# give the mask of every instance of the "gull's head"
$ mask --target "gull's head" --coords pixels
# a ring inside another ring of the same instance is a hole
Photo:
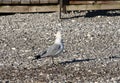
[[[59,31],[55,34],[56,38],[55,43],[58,44],[60,44],[62,41],[61,35],[61,31]]]
[[[56,38],[62,39],[61,38],[61,31],[59,31],[55,34]]]

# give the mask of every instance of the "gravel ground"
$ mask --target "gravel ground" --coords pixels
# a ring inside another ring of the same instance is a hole
[[[120,10],[115,10],[113,11],[95,11],[71,12],[66,15],[63,14],[64,19],[58,19],[58,13],[33,13],[23,14],[3,15],[0,16],[0,82],[11,83],[49,83],[104,83],[120,83],[120,27]],[[33,56],[40,53],[44,50],[49,46],[53,44],[55,39],[54,34],[61,29],[65,48],[63,52],[60,56],[56,57],[55,60],[56,65],[51,64],[51,58],[46,58],[39,60],[32,61]]]

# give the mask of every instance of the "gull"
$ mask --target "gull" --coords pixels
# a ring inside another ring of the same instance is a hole
[[[34,60],[37,59],[39,59],[47,57],[51,57],[52,59],[52,63],[54,63],[54,57],[58,56],[63,50],[64,48],[63,41],[62,43],[61,31],[58,31],[56,35],[55,33],[56,38],[53,45],[52,45],[48,48],[46,48],[48,49],[43,52],[41,53],[43,54],[39,54],[35,56],[33,57],[35,57]]]

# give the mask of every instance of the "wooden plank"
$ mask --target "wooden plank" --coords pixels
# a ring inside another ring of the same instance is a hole
[[[40,4],[40,0],[31,0],[31,4]]]
[[[50,4],[49,3],[53,4],[56,3],[57,5],[58,1],[59,0],[40,0],[40,4],[48,4],[46,3]]]
[[[40,0],[41,5],[42,4],[45,4],[49,2],[49,0]]]
[[[59,6],[57,5],[51,5],[47,6],[34,6],[29,9],[29,12],[48,12],[59,11]]]
[[[48,0],[49,3],[58,3],[59,0]]]
[[[15,5],[20,4],[45,4],[54,3],[58,4],[58,0],[0,0],[0,3],[3,4],[17,4]]]
[[[120,2],[120,1],[97,1],[96,4],[119,4]]]
[[[99,1],[95,0],[97,1],[69,1],[69,4],[74,5],[82,5],[95,4],[115,4],[120,3],[120,1],[111,1],[113,0],[109,1],[111,0],[107,1]]]
[[[21,4],[30,4],[30,0],[21,0]]]
[[[57,5],[53,5],[49,6],[1,6],[0,9],[0,13],[11,13],[9,12],[14,13],[20,13],[23,12],[21,13],[26,12],[45,12],[58,11],[59,10],[59,6]]]
[[[33,5],[29,6],[16,6],[10,5],[12,6],[0,6],[0,13],[11,13],[9,12],[14,13],[20,12],[18,13],[23,12],[21,13],[26,12],[46,12],[59,11],[59,5],[55,5],[43,6],[31,6]],[[101,4],[103,5],[67,5],[66,7],[67,11],[70,10],[101,10],[108,9],[106,10],[111,9],[120,9],[120,4],[115,4],[111,5],[105,4]]]
[[[20,4],[21,2],[21,0],[12,0],[12,3],[10,4]]]
[[[2,0],[2,4],[11,4],[11,0]]]
[[[69,10],[103,10],[116,9],[120,9],[120,3],[118,4],[110,4],[112,5],[107,4],[95,5],[70,5],[66,6],[66,9]]]

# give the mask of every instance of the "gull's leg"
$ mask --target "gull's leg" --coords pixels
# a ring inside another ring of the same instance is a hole
[[[52,64],[56,64],[54,62],[54,57],[51,57],[52,61]]]

